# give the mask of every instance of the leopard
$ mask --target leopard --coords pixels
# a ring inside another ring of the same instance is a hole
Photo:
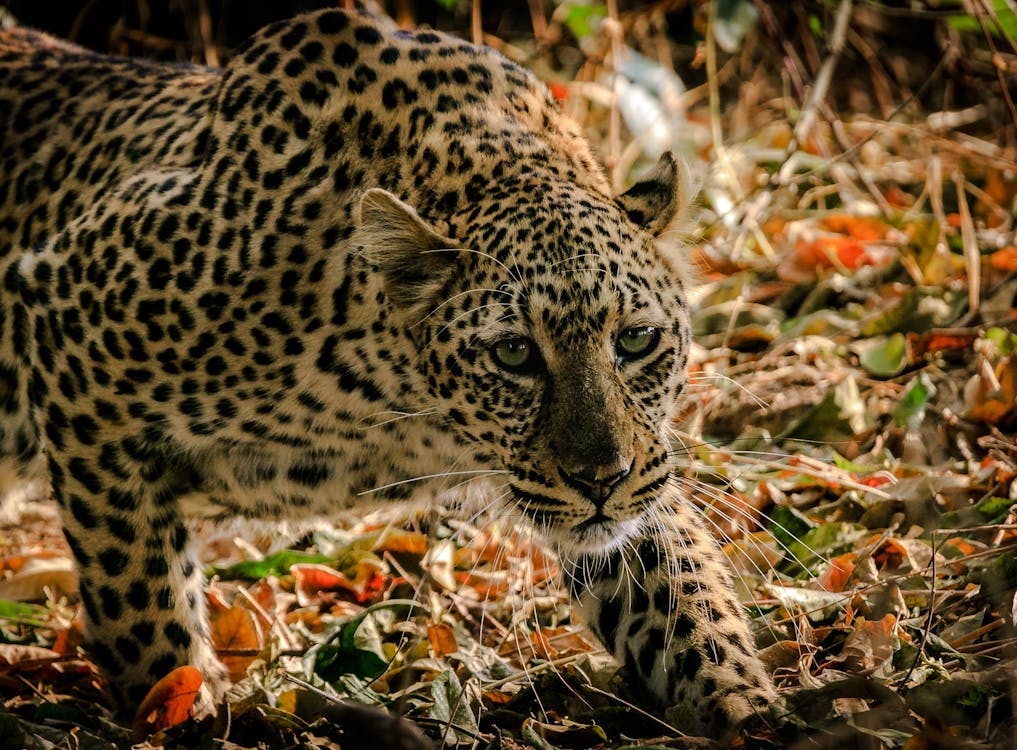
[[[59,508],[62,530],[76,562],[88,650],[119,705],[135,706],[155,681],[181,665],[194,665],[220,694],[229,682],[210,642],[202,565],[195,550],[193,523],[209,519],[293,520],[431,502],[466,508],[473,501],[527,525],[558,553],[573,608],[657,711],[682,716],[683,728],[722,737],[779,701],[717,543],[678,482],[668,432],[686,391],[690,345],[689,276],[670,229],[691,199],[689,169],[669,152],[625,192],[616,192],[582,131],[533,73],[493,50],[429,29],[406,30],[364,12],[329,9],[277,22],[254,34],[221,69],[106,56],[30,29],[0,31],[0,463],[10,486],[42,481]]]

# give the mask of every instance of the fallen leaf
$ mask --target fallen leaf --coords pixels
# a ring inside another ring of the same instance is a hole
[[[820,579],[820,583],[826,591],[835,592],[843,591],[855,568],[856,552],[847,552],[832,559],[827,570]]]
[[[58,557],[31,558],[18,568],[18,572],[0,582],[0,599],[7,599],[17,601],[32,601],[46,598],[45,590],[49,588],[60,594],[71,594],[78,590],[78,582],[76,568],[72,559],[62,555]]]
[[[834,233],[847,235],[859,241],[877,241],[885,239],[892,229],[883,222],[873,217],[837,213],[824,216],[819,222],[822,227]]]
[[[150,690],[138,708],[133,725],[134,736],[138,740],[142,740],[154,733],[182,723],[193,716],[195,702],[204,679],[201,674],[194,666],[180,666],[158,681]]]
[[[830,661],[842,663],[851,671],[866,673],[875,669],[891,657],[895,649],[895,634],[897,619],[894,615],[888,614],[880,620],[873,621],[858,618],[852,632],[848,634],[841,654]]]
[[[241,650],[260,650],[262,646],[262,638],[253,612],[247,608],[235,603],[232,607],[210,613],[210,629],[212,643],[218,651]],[[232,680],[236,682],[245,676],[247,668],[254,659],[255,655],[222,654],[221,659],[228,669]]]
[[[14,665],[23,662],[31,661],[54,660],[61,658],[61,654],[54,650],[38,646],[14,644],[0,644],[0,665]]]
[[[798,264],[808,268],[841,268],[849,270],[857,270],[860,266],[873,263],[873,258],[866,250],[864,244],[854,237],[836,236],[821,236],[811,240],[802,240],[795,244],[794,250]]]
[[[428,637],[434,657],[442,658],[459,650],[452,627],[446,623],[429,623],[427,627],[428,633]]]
[[[1017,271],[1017,247],[1011,245],[1003,248],[993,253],[989,257],[989,264],[994,269],[1006,273]]]

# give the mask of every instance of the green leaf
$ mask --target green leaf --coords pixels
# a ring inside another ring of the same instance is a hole
[[[893,307],[869,317],[860,324],[859,333],[866,338],[898,332],[909,332],[924,333],[935,327],[942,327],[954,322],[967,306],[967,293],[943,287],[924,286],[912,289]]]
[[[912,381],[908,390],[893,412],[893,418],[899,427],[909,426],[914,427],[918,425],[924,417],[926,405],[937,390],[931,380],[926,374],[922,373],[919,377]]]
[[[387,662],[377,654],[371,651],[355,648],[350,648],[342,643],[330,643],[320,647],[316,653],[313,669],[316,674],[326,681],[333,682],[339,681],[344,675],[351,674],[372,680],[383,674],[387,667]]]
[[[454,12],[457,8],[459,0],[437,0],[437,4],[441,7],[448,12]]]
[[[781,437],[806,441],[835,442],[848,439],[866,430],[869,417],[854,378],[847,377],[832,389],[827,391],[822,400],[809,409],[798,421],[782,433]]]
[[[579,41],[591,36],[593,29],[593,22],[598,19],[607,18],[608,12],[606,4],[592,3],[594,4],[568,3],[562,6],[567,8],[563,23]]]
[[[996,18],[984,14],[981,23],[973,14],[959,14],[951,16],[948,20],[950,26],[959,31],[981,34],[982,30],[982,22],[989,33],[997,37],[1006,37],[1012,41],[1017,41],[1017,16],[1006,0],[993,0],[992,4]]]
[[[388,665],[381,647],[381,637],[377,624],[370,610],[369,609],[342,624],[333,640],[319,647],[315,656],[313,669],[316,674],[327,681],[332,682],[338,681],[344,674],[351,674],[372,680],[384,673]]]
[[[896,333],[888,337],[871,339],[859,342],[854,347],[859,353],[859,361],[863,368],[871,374],[880,377],[892,377],[900,373],[906,368],[908,361],[906,338],[903,333]]]
[[[474,735],[479,734],[479,725],[470,704],[469,698],[454,671],[449,669],[440,673],[431,684],[431,694],[433,701],[429,714],[431,718],[441,722],[449,728],[444,732],[445,744],[452,745],[472,741],[473,737],[463,733],[457,733],[452,724]]]
[[[989,329],[985,333],[985,338],[993,343],[1000,356],[1011,356],[1017,349],[1017,334],[1002,328],[994,327]]]
[[[803,537],[817,525],[800,512],[789,505],[778,505],[773,508],[769,515],[771,523],[767,526],[784,550]]]
[[[214,568],[215,573],[223,579],[240,579],[259,580],[268,575],[279,575],[286,574],[293,565],[301,563],[312,563],[319,564],[332,562],[332,558],[324,555],[290,550],[284,550],[268,556],[259,561],[244,561],[225,568]]]
[[[396,610],[403,610],[407,607],[420,607],[420,603],[403,599],[394,599],[374,604],[357,615],[343,621],[329,640],[309,651],[305,659],[305,664],[310,662],[312,672],[330,683],[337,683],[349,675],[372,680],[381,675],[389,667],[382,645],[382,633],[388,630],[397,616]]]
[[[0,598],[0,620],[10,620],[33,626],[41,626],[46,622],[47,616],[46,608],[39,605],[12,601]]]
[[[1006,516],[1014,502],[1009,497],[989,496],[980,501],[975,507],[978,512],[986,517],[988,523],[992,523],[1001,522]]]

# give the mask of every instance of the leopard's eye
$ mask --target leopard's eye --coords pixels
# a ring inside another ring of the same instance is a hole
[[[536,346],[529,338],[509,338],[498,342],[491,349],[493,357],[498,365],[508,370],[518,372],[525,372],[535,370],[540,361]]]
[[[633,360],[647,355],[655,349],[660,340],[660,329],[650,326],[640,326],[625,330],[618,337],[616,343],[616,349],[619,357],[624,360]]]

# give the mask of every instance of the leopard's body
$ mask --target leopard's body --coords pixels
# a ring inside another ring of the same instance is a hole
[[[493,52],[438,33],[397,31],[370,17],[330,10],[267,27],[246,44],[224,70],[164,66],[97,55],[18,28],[0,33],[0,463],[44,464],[79,571],[91,651],[124,701],[136,701],[154,680],[184,662],[196,665],[215,683],[223,672],[208,642],[200,569],[188,545],[187,520],[196,514],[290,518],[461,493],[463,484],[533,523],[562,553],[575,601],[595,633],[662,707],[678,705],[718,732],[766,706],[775,696],[712,539],[671,486],[665,429],[684,385],[689,326],[680,268],[658,242],[680,199],[678,167],[666,156],[647,180],[614,198],[586,143],[533,76]]]

